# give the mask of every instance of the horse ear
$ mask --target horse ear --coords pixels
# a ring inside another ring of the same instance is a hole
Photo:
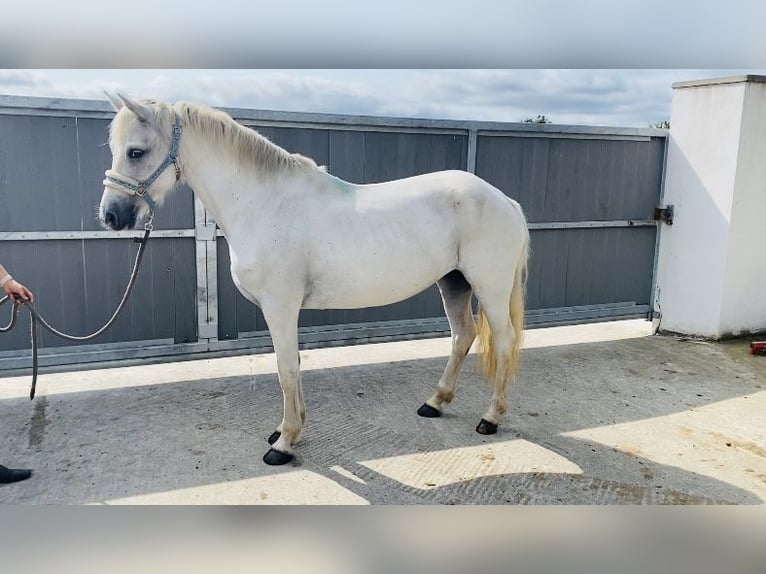
[[[106,95],[115,111],[119,111],[123,106],[122,101],[116,96],[110,92],[104,91],[105,96]]]
[[[151,121],[153,114],[151,108],[127,97],[119,93],[117,95],[124,105],[136,115],[140,121],[145,122]]]

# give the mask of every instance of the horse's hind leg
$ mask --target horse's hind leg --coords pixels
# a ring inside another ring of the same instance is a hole
[[[490,405],[475,430],[481,434],[494,434],[507,409],[507,391],[508,383],[514,374],[516,367],[514,355],[514,342],[523,334],[516,331],[509,313],[509,295],[505,289],[494,286],[489,289],[476,291],[482,315],[479,322],[479,336],[483,333],[491,333],[483,343],[492,347],[491,351],[485,349],[494,355],[493,366],[489,367],[490,372],[485,373],[493,389]]]
[[[437,282],[442,298],[446,314],[450,325],[452,336],[452,349],[450,357],[435,392],[418,411],[419,415],[425,417],[437,417],[441,415],[443,403],[451,403],[454,396],[457,378],[470,348],[476,336],[476,329],[471,306],[472,290],[462,273],[458,271],[452,271]]]

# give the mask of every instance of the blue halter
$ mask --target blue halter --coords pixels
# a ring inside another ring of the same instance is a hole
[[[150,226],[157,206],[155,201],[148,192],[149,188],[156,179],[160,176],[169,165],[173,164],[177,182],[180,178],[180,168],[177,161],[178,157],[180,138],[182,132],[179,115],[175,113],[172,138],[170,150],[161,164],[156,168],[152,174],[142,181],[132,180],[132,178],[127,178],[111,170],[106,170],[104,183],[109,184],[119,190],[130,194],[134,194],[142,198],[147,204],[149,208],[149,216],[147,225]]]

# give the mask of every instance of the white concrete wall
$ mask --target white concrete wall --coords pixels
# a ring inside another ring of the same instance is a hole
[[[724,294],[721,314],[720,329],[723,334],[766,330],[766,83],[747,83],[745,89],[745,96],[740,138],[740,143],[731,219],[727,265],[724,282]]]
[[[662,330],[712,337],[766,330],[766,257],[760,254],[766,245],[766,84],[763,78],[743,78],[674,85],[664,203],[674,205],[676,210],[674,225],[661,227],[657,281]]]

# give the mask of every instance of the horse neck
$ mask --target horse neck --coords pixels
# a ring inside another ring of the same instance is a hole
[[[269,200],[289,187],[289,180],[300,176],[287,174],[277,175],[260,173],[257,166],[244,165],[238,154],[225,145],[211,145],[209,139],[203,134],[191,129],[184,131],[181,156],[184,178],[227,237],[241,229],[247,229],[252,226],[254,217],[269,204]]]

